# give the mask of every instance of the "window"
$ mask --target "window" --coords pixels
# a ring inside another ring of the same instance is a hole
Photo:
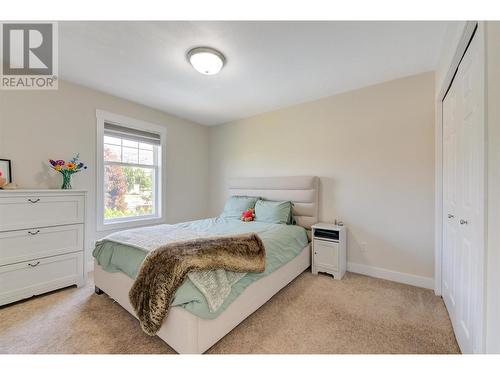
[[[154,125],[100,111],[98,111],[98,165],[99,169],[98,188],[98,229],[103,230],[157,223],[162,221],[162,208],[161,204],[162,188],[162,146],[165,140],[165,129]]]

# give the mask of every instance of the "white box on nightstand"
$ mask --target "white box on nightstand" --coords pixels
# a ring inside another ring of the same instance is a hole
[[[312,226],[312,273],[324,272],[333,275],[335,279],[342,279],[346,271],[347,265],[346,242],[346,231],[345,226],[339,226],[327,223],[317,223]]]

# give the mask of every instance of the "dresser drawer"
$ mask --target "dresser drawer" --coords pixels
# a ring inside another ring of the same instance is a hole
[[[52,290],[75,284],[83,283],[83,252],[68,254],[41,259],[34,260],[0,267],[0,305],[36,295]]]
[[[84,243],[83,237],[84,233],[83,224],[28,229],[15,231],[0,232],[0,266],[28,260],[79,251],[83,251]]]
[[[0,231],[35,228],[40,227],[70,224],[83,223],[84,219],[84,197],[76,195],[46,196],[33,194],[32,196],[8,197],[0,197]]]

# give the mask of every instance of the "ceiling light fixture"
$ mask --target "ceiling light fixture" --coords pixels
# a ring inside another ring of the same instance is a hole
[[[187,54],[187,59],[196,70],[201,73],[207,75],[212,75],[217,74],[221,70],[225,63],[225,59],[224,55],[220,52],[212,48],[206,47],[198,47],[190,50]]]

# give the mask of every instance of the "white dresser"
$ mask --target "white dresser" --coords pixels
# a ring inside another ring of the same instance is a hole
[[[82,286],[85,282],[85,254],[86,190],[0,190],[0,306],[9,303],[60,288],[72,285]]]

